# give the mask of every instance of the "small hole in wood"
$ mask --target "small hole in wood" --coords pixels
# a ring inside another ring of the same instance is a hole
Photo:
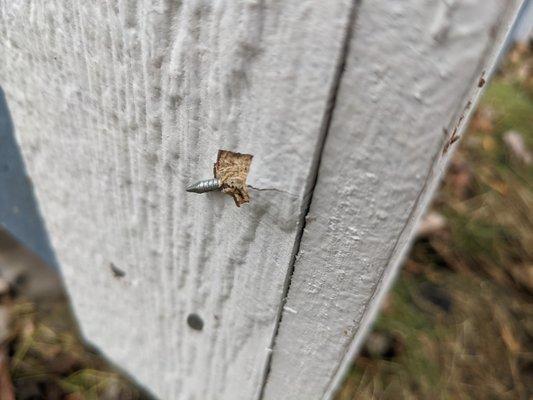
[[[200,331],[203,329],[204,322],[200,316],[194,313],[192,313],[188,315],[187,320],[189,327],[195,330]]]
[[[109,266],[114,277],[118,279],[123,277],[126,275],[125,271],[124,271],[116,266],[114,263],[110,263]]]

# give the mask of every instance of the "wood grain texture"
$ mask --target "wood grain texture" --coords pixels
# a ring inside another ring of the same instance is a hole
[[[255,399],[261,390],[299,228],[313,176],[347,25],[351,0],[328,3],[321,0],[291,1],[117,1],[1,0],[0,5],[0,78],[13,118],[16,133],[76,314],[86,337],[161,399]],[[253,154],[254,158],[248,181],[253,187],[250,205],[237,209],[229,197],[217,192],[200,196],[184,192],[188,182],[209,177],[220,148]],[[195,313],[204,321],[201,332],[187,326],[188,314]]]
[[[450,135],[457,126],[456,137],[460,135],[481,90],[478,86],[480,75],[489,75],[505,36],[521,2],[494,0],[436,1],[412,0],[399,2],[374,0],[359,2],[346,61],[306,223],[274,349],[272,363],[264,394],[266,400],[331,398],[376,312],[377,307],[409,245],[416,224],[431,197],[456,142]],[[444,127],[451,133],[443,137]]]

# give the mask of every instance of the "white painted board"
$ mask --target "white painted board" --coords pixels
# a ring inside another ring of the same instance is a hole
[[[454,128],[458,139],[483,88],[481,84],[492,71],[499,51],[522,2],[494,0],[442,1],[413,0],[398,2],[374,0],[360,2],[355,13],[344,71],[341,78],[330,127],[326,139],[315,188],[278,333],[264,399],[330,399],[341,382],[410,243],[416,225],[438,183],[450,154],[458,142],[450,139]]]
[[[518,2],[467,0],[459,2],[307,1],[290,2],[258,1],[46,1],[0,0],[0,77],[29,175],[84,336],[161,399],[310,399],[330,396],[349,360],[376,297],[406,247],[413,225],[439,176],[434,160],[443,142],[442,127],[453,125],[490,51],[497,46]],[[253,187],[251,205],[236,209],[231,199],[217,192],[201,196],[185,193],[184,187],[193,180],[212,177],[212,165],[220,148],[254,154],[249,182]],[[189,314],[197,313],[204,323],[201,332],[187,325]],[[278,331],[279,317],[287,295],[288,299]],[[302,219],[308,217],[301,245]],[[294,254],[300,248],[292,277]]]

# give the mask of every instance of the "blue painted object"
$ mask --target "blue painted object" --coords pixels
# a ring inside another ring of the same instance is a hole
[[[4,93],[0,87],[0,227],[6,230],[10,233],[24,245],[38,255],[49,265],[57,267],[57,261],[51,246],[47,232],[34,195],[31,181],[27,174],[20,150],[14,136],[14,128],[7,105]]]

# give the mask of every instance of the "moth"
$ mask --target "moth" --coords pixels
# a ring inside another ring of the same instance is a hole
[[[231,196],[234,200],[237,207],[250,201],[248,190],[247,179],[253,156],[249,154],[245,154],[224,150],[219,150],[217,160],[214,166],[214,179],[200,181],[191,185],[185,189],[189,192],[202,193],[218,190]]]
[[[214,165],[214,177],[220,181],[220,190],[233,198],[237,207],[250,201],[247,183],[247,178],[252,160],[253,156],[249,154],[245,154],[223,150],[219,150],[216,163]]]

